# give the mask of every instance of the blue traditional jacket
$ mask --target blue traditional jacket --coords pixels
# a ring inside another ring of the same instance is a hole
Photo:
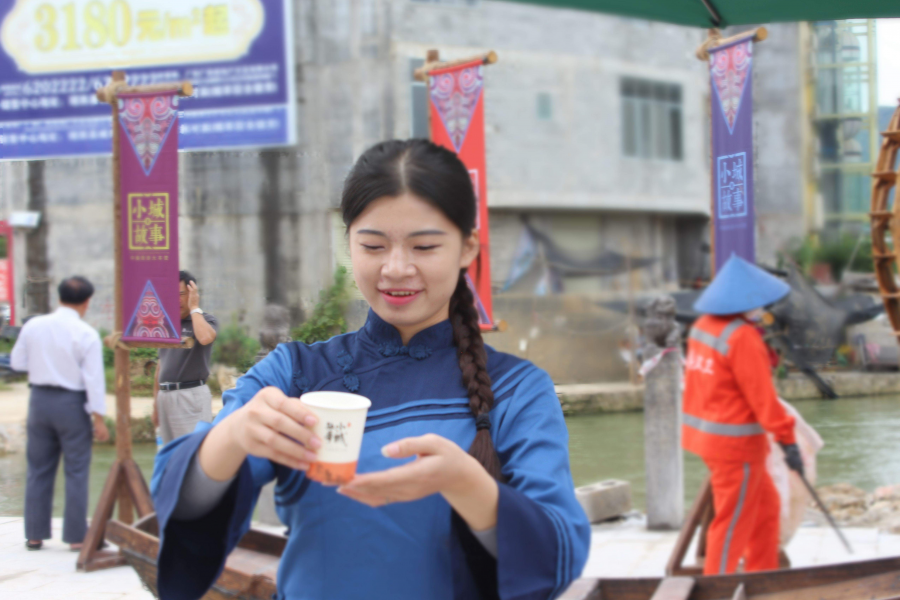
[[[449,320],[418,333],[405,347],[396,329],[371,311],[363,329],[311,345],[283,343],[238,380],[237,387],[223,394],[224,407],[212,425],[201,423],[196,432],[169,443],[158,455],[151,485],[159,522],[158,591],[162,600],[199,599],[222,572],[226,558],[247,529],[261,487],[275,478],[276,510],[290,532],[277,574],[278,600],[369,600],[546,599],[560,595],[584,568],[590,541],[590,525],[575,497],[568,456],[568,432],[550,376],[527,361],[488,348],[488,366],[495,397],[490,430],[507,482],[499,484],[497,558],[492,558],[441,495],[374,508],[337,494],[335,489],[307,479],[303,472],[249,456],[220,504],[200,520],[182,521],[171,518],[187,469],[211,427],[249,401],[262,387],[276,386],[292,398],[313,390],[352,391],[371,399],[357,472],[383,471],[405,461],[383,457],[381,447],[400,438],[436,433],[468,449],[477,432],[462,382]]]

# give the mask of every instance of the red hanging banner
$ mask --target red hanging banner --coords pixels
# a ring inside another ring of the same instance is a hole
[[[483,92],[483,59],[476,59],[468,63],[429,71],[430,99],[430,133],[433,142],[456,152],[469,171],[478,204],[476,227],[478,231],[481,248],[478,256],[469,268],[467,276],[474,293],[482,329],[493,329],[490,266],[489,224],[487,203]]]
[[[121,227],[122,271],[123,340],[179,343],[181,339],[178,264],[178,97],[173,91],[164,93],[122,94],[118,96],[117,124],[118,129],[122,217]]]
[[[6,256],[0,259],[0,304],[9,304],[9,317],[8,324],[15,325],[15,306],[13,260],[13,231],[11,226],[5,221],[0,221],[0,237],[4,237],[6,242]]]

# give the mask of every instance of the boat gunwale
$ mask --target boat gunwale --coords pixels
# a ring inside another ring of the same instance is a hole
[[[739,584],[746,583],[748,596],[808,589],[894,573],[900,577],[900,556],[789,569],[785,569],[746,573],[694,577],[695,586],[689,598],[693,600],[707,600],[730,596]],[[640,577],[636,578],[582,578],[573,583],[569,590],[559,600],[616,600],[616,590],[604,589],[628,586],[655,590],[665,577]],[[645,598],[650,599],[652,591]]]
[[[155,578],[157,570],[157,562],[155,556],[159,550],[159,538],[148,531],[155,522],[155,514],[151,514],[130,525],[114,519],[107,523],[106,537],[112,542],[116,544],[129,561],[136,560],[152,566]],[[268,576],[245,572],[230,566],[226,565],[209,590],[230,597],[269,599],[277,590],[277,582]],[[251,530],[254,535],[251,541],[269,541],[278,545],[282,540],[287,541],[283,537],[263,531]],[[258,544],[252,544],[245,550],[280,559],[280,555],[269,552],[261,552],[255,548]],[[137,539],[144,543],[153,556],[135,548]],[[145,586],[156,588],[143,581]],[[239,541],[238,547],[242,547]]]
[[[895,572],[900,579],[900,556],[790,569],[695,577],[695,585],[690,600],[710,600],[729,596],[739,584],[746,584],[748,596],[785,592],[839,584]],[[561,600],[618,600],[613,594],[623,593],[626,586],[631,587],[628,600],[649,599],[665,577],[640,577],[636,578],[580,578],[561,596]],[[127,537],[137,536],[149,546],[149,550],[159,552],[159,538],[151,533],[156,518],[154,513],[131,525],[115,520],[109,520],[106,536],[127,556],[155,566],[156,560],[134,548],[134,540]],[[246,597],[259,588],[275,587],[277,583],[267,576],[245,572],[226,566],[211,588],[222,594]],[[286,538],[264,531],[251,529],[251,543],[245,549],[280,559],[280,555],[266,551],[265,543],[272,543],[283,548]],[[223,576],[230,585],[220,585]],[[245,547],[239,542],[238,547]]]

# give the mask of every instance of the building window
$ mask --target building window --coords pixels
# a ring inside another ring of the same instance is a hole
[[[680,161],[683,155],[682,146],[682,94],[681,85],[626,77],[620,81],[620,94],[622,102],[622,149],[626,156]]]
[[[420,81],[416,80],[414,74],[415,70],[424,65],[425,60],[420,58],[411,58],[409,61],[410,70],[409,68],[410,88],[411,94],[410,98],[411,114],[411,138],[418,138],[429,139],[429,124],[428,119],[429,103],[427,86],[425,81]]]
[[[543,121],[548,121],[552,120],[552,96],[548,93],[537,93],[536,102],[537,119]]]

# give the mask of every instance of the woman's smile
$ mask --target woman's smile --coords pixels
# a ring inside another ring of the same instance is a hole
[[[392,288],[390,289],[378,289],[387,303],[397,306],[407,304],[417,299],[423,290]]]

